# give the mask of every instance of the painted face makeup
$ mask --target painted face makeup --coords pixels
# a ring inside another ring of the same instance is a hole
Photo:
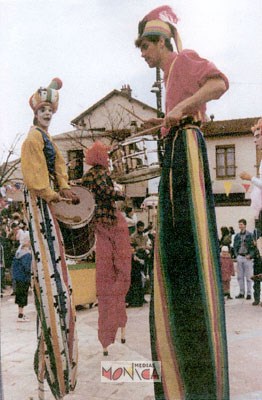
[[[39,126],[45,130],[47,130],[50,124],[53,114],[52,107],[48,105],[46,105],[39,108],[36,113],[36,116]]]

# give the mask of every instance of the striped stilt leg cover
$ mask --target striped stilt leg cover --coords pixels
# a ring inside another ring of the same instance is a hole
[[[152,358],[161,362],[162,383],[155,383],[156,400],[229,400],[229,392],[227,350],[223,294],[221,284],[218,241],[212,191],[205,144],[201,131],[196,127],[182,128],[175,132],[166,140],[165,153],[159,190],[158,229],[155,252],[154,281],[154,297],[152,301],[150,318]]]
[[[78,354],[77,349],[77,341],[75,323],[76,318],[74,305],[72,299],[72,287],[64,255],[63,243],[58,224],[46,202],[36,196],[31,192],[25,194],[31,240],[35,260],[33,264],[33,277],[35,302],[38,320],[38,346],[35,354],[34,367],[39,381],[39,399],[44,399],[44,380],[47,379],[48,384],[55,399],[61,399],[75,387]]]

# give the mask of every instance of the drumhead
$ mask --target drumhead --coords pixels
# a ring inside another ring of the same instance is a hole
[[[77,229],[87,224],[92,218],[94,214],[95,208],[95,202],[93,194],[86,188],[81,186],[73,186],[72,189],[80,199],[80,204],[74,205],[71,203],[66,203],[66,201],[62,201],[57,203],[53,203],[52,206],[55,215],[58,220],[62,222],[67,226],[73,229]]]

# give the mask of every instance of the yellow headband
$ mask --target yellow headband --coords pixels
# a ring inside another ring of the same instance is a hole
[[[142,36],[143,37],[149,36],[150,35],[154,35],[163,36],[167,38],[171,38],[172,37],[171,30],[168,24],[160,20],[151,20],[146,23]]]

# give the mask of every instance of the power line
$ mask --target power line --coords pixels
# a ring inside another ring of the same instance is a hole
[[[230,84],[247,85],[262,85],[262,82],[244,82],[230,81]]]

